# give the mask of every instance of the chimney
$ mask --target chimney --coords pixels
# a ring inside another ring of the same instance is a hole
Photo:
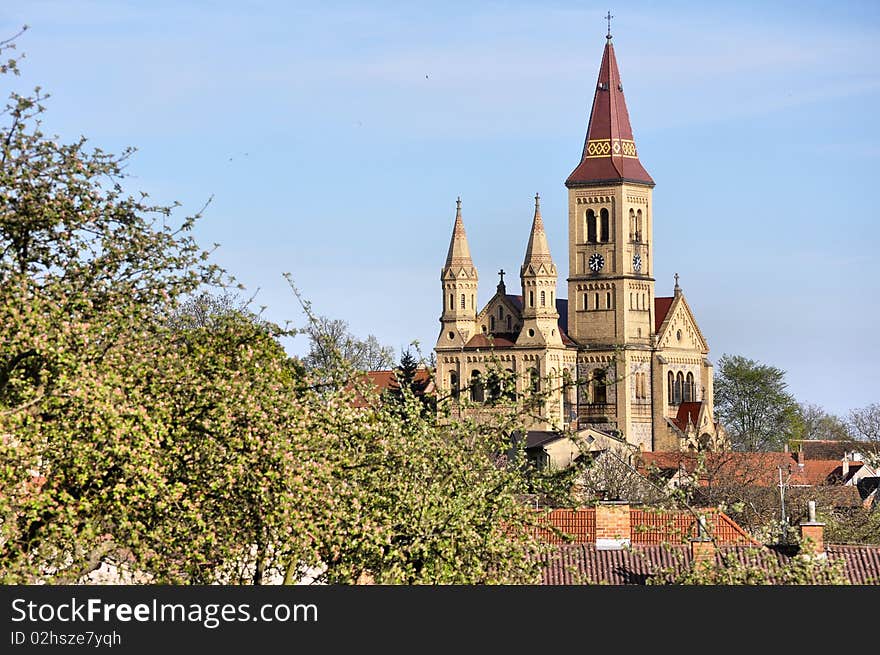
[[[824,542],[824,523],[816,522],[816,506],[815,501],[809,501],[808,506],[808,521],[800,523],[801,548],[803,552],[808,552],[820,557],[825,557]]]
[[[701,515],[697,524],[697,534],[695,538],[690,539],[690,552],[692,563],[705,562],[714,562],[716,548],[714,543],[708,535],[705,516]]]
[[[845,483],[849,475],[849,468],[850,470],[849,461],[849,453],[845,452],[842,459],[842,479]]]
[[[801,445],[797,452],[797,463],[800,468],[804,467],[805,456],[804,455],[803,445]]]
[[[602,501],[595,508],[595,523],[596,545],[597,550],[618,550],[629,547],[631,543],[631,522],[630,507],[628,501]]]

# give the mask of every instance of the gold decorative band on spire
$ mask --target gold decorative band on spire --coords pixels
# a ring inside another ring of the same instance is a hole
[[[587,151],[586,158],[599,158],[615,156],[620,156],[637,159],[638,157],[635,144],[633,140],[616,139],[596,139],[587,141]]]

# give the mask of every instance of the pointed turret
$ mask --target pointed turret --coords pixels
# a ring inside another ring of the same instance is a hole
[[[542,264],[549,266],[554,266],[550,253],[545,230],[540,211],[540,199],[538,194],[535,195],[535,210],[533,222],[524,260],[523,271],[530,265],[536,269]]]
[[[445,264],[441,271],[441,281],[443,289],[443,309],[440,320],[443,326],[438,341],[438,347],[461,347],[474,334],[476,325],[476,298],[478,282],[478,275],[470,254],[461,211],[461,198],[456,200],[456,215]]]
[[[625,181],[654,186],[654,181],[639,161],[617,64],[611,35],[609,31],[600,68],[581,161],[565,182],[568,188]]]
[[[557,270],[552,259],[540,211],[540,195],[535,195],[535,211],[531,230],[523,264],[521,268],[521,279],[523,295],[523,326],[516,344],[521,345],[544,344],[551,345],[561,345],[561,337],[558,330],[558,313],[556,307]]]
[[[446,259],[445,268],[466,267],[474,268],[470,253],[463,221],[461,213],[461,200],[459,196],[456,202],[456,213],[453,231],[450,242]]]

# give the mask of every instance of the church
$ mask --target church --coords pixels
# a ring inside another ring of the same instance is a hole
[[[470,253],[460,199],[457,203],[453,230],[441,279],[443,298],[440,333],[435,348],[437,389],[473,411],[504,397],[524,402],[530,396],[540,399],[528,429],[608,435],[642,451],[700,451],[724,448],[724,430],[714,419],[713,368],[708,358],[709,348],[676,278],[672,296],[655,296],[652,192],[655,182],[639,160],[609,27],[598,76],[582,156],[564,183],[568,191],[568,259],[567,300],[557,292],[558,269],[546,237],[539,196],[535,196],[534,216],[520,269],[520,293],[509,293],[502,269],[494,296],[481,308],[477,306],[478,273]]]

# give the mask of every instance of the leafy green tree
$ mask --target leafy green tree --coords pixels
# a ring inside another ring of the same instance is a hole
[[[715,384],[715,404],[716,414],[727,431],[734,449],[748,451],[782,450],[783,446],[796,435],[798,408],[796,401],[787,390],[784,370],[736,355],[725,355],[719,360]]]
[[[880,512],[874,505],[870,507],[848,508],[839,508],[831,507],[819,517],[826,524],[825,531],[825,540],[830,543],[849,544],[880,544]]]
[[[333,583],[350,583],[364,578],[383,584],[468,584],[537,582],[537,553],[541,548],[532,535],[537,514],[519,501],[527,483],[517,464],[502,455],[509,447],[509,436],[519,424],[516,415],[496,416],[494,422],[461,420],[424,412],[422,402],[411,393],[403,393],[401,404],[374,401],[359,409],[340,405],[327,419],[325,448],[342,458],[337,477],[329,495],[333,505],[315,531],[326,569],[320,579]]]
[[[805,403],[800,403],[798,407],[797,414],[795,418],[795,436],[799,439],[819,439],[846,440],[850,439],[849,429],[844,421],[837,416],[827,413],[820,405]]]
[[[312,371],[326,371],[339,365],[341,361],[350,364],[354,369],[364,371],[388,370],[394,366],[394,353],[393,348],[381,345],[374,335],[370,335],[363,341],[351,334],[347,321],[320,316],[310,318],[308,325],[302,330],[310,339],[310,350],[303,360],[303,364]]]
[[[851,410],[848,415],[847,424],[853,439],[880,447],[880,403],[873,403],[864,407]]]
[[[400,406],[356,400],[373,392],[348,385],[370,360],[351,356],[349,339],[335,340],[314,320],[310,325],[321,353],[306,371],[286,355],[279,339],[290,334],[226,298],[223,274],[190,236],[196,217],[176,220],[171,207],[154,206],[123,191],[123,157],[87,150],[84,139],[68,146],[39,132],[42,95],[12,95],[0,139],[0,467],[0,581],[7,583],[74,582],[109,558],[123,561],[145,581],[172,583],[257,583],[298,580],[307,570],[320,580],[348,584],[367,577],[385,583],[500,582],[535,581],[534,513],[518,501],[525,484],[519,468],[502,456],[517,419],[511,412],[479,425],[424,411],[420,401],[406,392]],[[220,288],[216,298],[199,294]]]
[[[403,352],[399,364],[393,369],[394,377],[386,394],[391,400],[400,404],[404,404],[404,396],[409,395],[418,399],[422,404],[425,412],[436,412],[436,405],[435,398],[428,393],[433,374],[431,370],[421,367],[419,361],[409,348]],[[419,376],[420,368],[424,372]]]

